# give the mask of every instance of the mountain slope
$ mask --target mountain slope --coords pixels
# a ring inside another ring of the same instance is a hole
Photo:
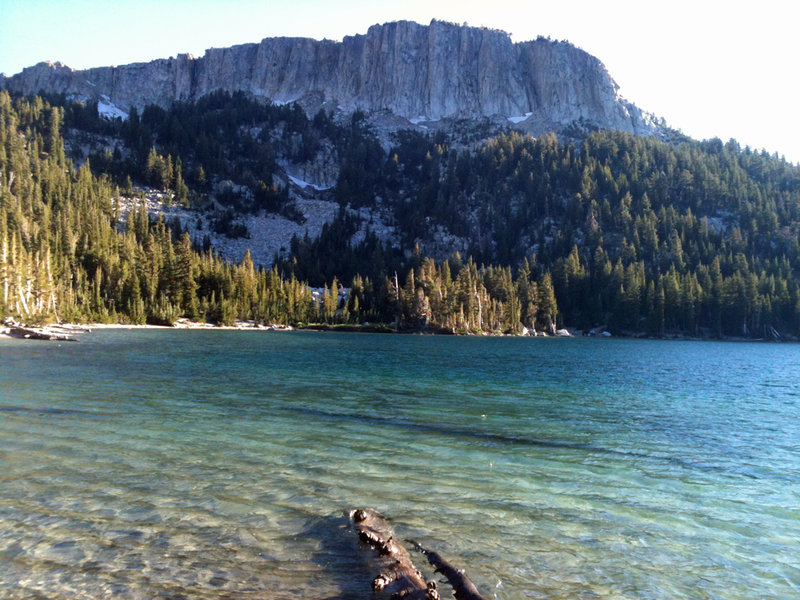
[[[673,144],[620,132],[596,131],[578,145],[561,143],[552,133],[535,139],[511,131],[469,148],[452,146],[445,133],[398,132],[387,155],[362,118],[338,125],[321,112],[311,121],[298,107],[261,105],[240,95],[214,94],[196,103],[148,109],[124,122],[98,118],[96,106],[68,102],[56,107],[39,98],[14,100],[0,91],[0,314],[169,322],[182,315],[226,322],[237,316],[264,321],[390,322],[401,328],[459,331],[552,331],[558,324],[630,334],[770,337],[796,339],[800,331],[800,169],[775,157],[716,140]],[[341,209],[316,238],[295,238],[273,269],[256,271],[249,251],[236,267],[192,250],[206,230],[240,236],[237,216],[278,212],[297,221],[300,191],[325,195]],[[149,219],[142,201],[119,222],[132,180],[172,190],[176,199],[196,207],[194,230]],[[321,190],[290,173],[325,152],[339,165],[335,188]],[[85,138],[109,142],[76,172],[66,153],[80,154]],[[300,281],[329,288],[320,304]],[[375,234],[380,220],[394,232],[388,241]],[[349,299],[338,298],[339,281],[351,285]],[[61,130],[69,132],[66,149]]]
[[[38,66],[3,82],[18,91],[49,89],[46,99],[0,96],[7,117],[0,127],[0,223],[4,273],[3,301],[8,311],[43,312],[64,305],[93,318],[167,319],[178,314],[227,321],[232,314],[259,319],[273,313],[267,290],[287,278],[317,286],[349,284],[353,291],[344,306],[331,291],[322,305],[303,299],[300,313],[281,309],[282,319],[393,323],[398,327],[472,331],[552,330],[558,325],[634,334],[796,338],[800,333],[800,169],[776,157],[716,140],[698,142],[659,128],[620,97],[600,62],[570,45],[543,40],[513,45],[504,33],[434,22],[428,27],[400,21],[341,42],[279,39],[152,63],[78,72],[59,66]],[[143,185],[174,197],[169,224],[148,221],[149,204],[132,202]],[[189,271],[191,248],[211,250],[250,274],[258,264],[273,268],[257,288],[240,289],[244,276],[205,253]],[[74,226],[84,246],[74,247],[62,223],[89,193],[97,210]],[[157,268],[158,252],[185,256],[180,278],[171,258]],[[131,246],[123,258],[115,251],[117,233]],[[128,99],[132,107],[125,121],[114,117]],[[102,221],[104,230],[85,230],[83,223]],[[50,236],[31,235],[50,226]],[[143,270],[141,256],[153,264]]]

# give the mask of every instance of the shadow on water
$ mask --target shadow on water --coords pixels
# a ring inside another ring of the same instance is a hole
[[[92,410],[52,407],[31,407],[11,405],[0,406],[0,413],[17,413],[26,418],[31,415],[43,417],[75,417],[88,420],[102,420],[111,418],[112,414],[105,412]]]
[[[734,469],[719,465],[691,461],[675,456],[656,455],[629,449],[611,448],[585,443],[557,440],[533,438],[528,436],[489,432],[416,421],[356,413],[343,413],[303,407],[284,407],[285,411],[328,420],[362,422],[385,427],[400,428],[411,431],[479,440],[488,443],[574,450],[590,453],[612,455],[649,461],[667,463],[691,470],[725,473],[755,479],[769,478],[796,483],[797,477],[774,474],[753,473],[742,469]]]
[[[45,415],[81,415],[92,414],[87,411],[75,409],[49,408],[35,408],[11,405],[13,406],[0,406],[0,412],[12,412],[31,413]]]
[[[334,514],[324,517],[314,518],[308,521],[304,529],[294,536],[315,541],[318,545],[311,558],[312,562],[320,567],[321,574],[328,583],[339,590],[335,595],[319,600],[361,600],[372,595],[372,575],[369,571],[364,549],[360,547],[357,537],[352,531],[348,531],[348,519],[343,510],[342,514]]]

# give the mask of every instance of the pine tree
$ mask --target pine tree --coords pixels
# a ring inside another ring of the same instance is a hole
[[[538,283],[537,288],[538,293],[537,302],[538,309],[537,314],[537,321],[538,329],[550,334],[555,334],[556,322],[558,314],[558,310],[551,276],[549,272],[545,272]]]

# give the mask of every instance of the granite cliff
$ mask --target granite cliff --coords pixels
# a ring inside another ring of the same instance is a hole
[[[124,109],[154,104],[166,106],[175,101],[191,101],[215,90],[240,91],[277,103],[297,101],[310,113],[321,107],[339,113],[359,109],[372,114],[400,117],[398,126],[439,120],[493,118],[535,133],[563,129],[576,122],[600,128],[618,129],[639,134],[652,134],[660,129],[651,116],[623,99],[603,64],[596,58],[570,44],[542,39],[514,44],[505,32],[433,21],[427,26],[405,21],[372,26],[365,35],[346,36],[342,42],[301,38],[268,38],[257,43],[207,50],[201,59],[186,55],[144,63],[76,70],[58,63],[40,63],[10,77],[0,77],[0,88],[30,94],[42,91],[107,102]]]

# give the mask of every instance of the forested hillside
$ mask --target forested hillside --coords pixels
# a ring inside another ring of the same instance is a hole
[[[130,212],[126,224],[118,228],[117,210],[121,192],[107,175],[94,176],[88,162],[76,171],[66,156],[60,131],[66,114],[63,108],[52,106],[38,98],[13,100],[0,91],[0,247],[2,291],[0,298],[0,314],[20,315],[29,320],[48,320],[145,323],[171,324],[180,316],[230,323],[237,315],[272,322],[293,322],[314,319],[310,290],[293,278],[280,278],[276,271],[255,270],[252,262],[245,260],[239,265],[227,265],[208,252],[201,254],[192,249],[188,235],[175,236],[162,221],[151,221],[142,204]]]
[[[715,335],[769,335],[772,329],[798,331],[798,231],[800,212],[800,169],[775,157],[740,149],[736,143],[685,141],[677,145],[617,132],[595,132],[575,146],[560,144],[553,135],[535,139],[512,133],[495,137],[475,151],[454,151],[445,145],[431,143],[424,157],[403,166],[419,177],[417,191],[398,214],[412,227],[432,221],[470,236],[475,259],[514,265],[533,251],[539,265],[552,271],[556,295],[565,324],[587,328],[604,322],[616,331],[645,331],[653,336],[676,330],[697,335],[703,328]]]
[[[384,322],[410,329],[519,332],[523,328],[551,331],[560,325],[587,329],[601,326],[620,334],[780,337],[800,335],[800,243],[800,168],[776,157],[717,140],[698,142],[676,136],[670,142],[599,130],[565,142],[550,134],[536,139],[508,130],[485,137],[476,124],[462,123],[457,131],[377,133],[358,114],[339,122],[322,112],[310,119],[296,106],[261,105],[241,95],[214,94],[195,104],[177,104],[169,110],[151,107],[123,122],[97,118],[96,107],[55,98],[13,99],[3,92],[0,98],[0,232],[3,284],[0,313],[43,318],[169,322],[180,316],[226,323],[237,317],[273,322]],[[336,187],[323,193],[343,208],[318,239],[295,239],[288,254],[278,257],[274,265],[227,264],[185,233],[147,216],[142,203],[121,223],[116,212],[137,184],[172,189],[175,202],[228,214],[230,226],[241,213],[267,211],[297,219],[290,191],[278,176],[286,163],[320,165],[336,177]],[[373,233],[357,237],[359,211],[389,211],[400,242],[399,249]],[[64,146],[75,156],[89,161],[76,170]],[[87,140],[102,141],[103,151],[86,150]],[[305,282],[324,289],[317,302]],[[223,179],[237,185],[220,190]],[[350,294],[333,293],[343,284]]]

